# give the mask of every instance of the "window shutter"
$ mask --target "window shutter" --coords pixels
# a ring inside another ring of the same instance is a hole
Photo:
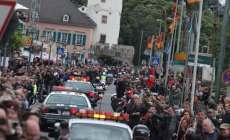
[[[86,44],[86,35],[83,35],[83,41],[82,46],[85,46]]]
[[[38,41],[39,40],[39,36],[40,30],[37,30],[37,35],[36,40]]]
[[[54,30],[53,35],[53,41],[56,42],[56,32]]]
[[[73,34],[73,36],[72,45],[76,45],[76,34]]]
[[[61,32],[58,32],[58,41],[61,42]]]
[[[29,29],[26,29],[26,36],[29,36]]]
[[[44,30],[43,31],[43,35],[47,36],[46,35],[46,32],[48,31]]]
[[[68,36],[67,44],[70,45],[71,39],[71,33],[69,33]]]

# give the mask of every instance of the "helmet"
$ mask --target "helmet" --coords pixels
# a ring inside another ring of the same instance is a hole
[[[100,80],[100,77],[98,76],[95,78],[98,80]]]
[[[133,128],[133,138],[136,139],[140,139],[147,140],[148,139],[150,135],[150,131],[146,125],[139,124],[137,125]]]

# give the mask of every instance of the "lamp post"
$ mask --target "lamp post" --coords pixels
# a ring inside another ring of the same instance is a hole
[[[31,28],[29,32],[29,37],[31,40],[30,52],[29,57],[28,70],[29,72],[30,70],[31,58],[32,52],[33,42],[37,35],[37,30],[35,28]]]
[[[165,53],[163,53],[165,41],[166,32],[167,22],[167,18],[168,20],[167,15],[166,8],[164,6],[158,5],[153,5],[150,4],[146,6],[149,7],[157,7],[163,9],[164,13],[164,18],[165,16],[164,21],[164,33],[163,44],[162,53],[160,61],[160,66],[163,66],[163,54]]]
[[[43,44],[46,40],[46,36],[45,35],[41,35],[41,40],[42,44],[41,53],[40,59],[41,59],[43,65],[43,59],[42,61],[43,57]]]
[[[77,49],[76,46],[74,46],[73,51],[74,55],[72,56],[74,56],[73,59],[73,64],[75,64],[76,60],[76,53]]]
[[[58,41],[56,44],[57,48],[56,55],[56,65],[58,65],[58,53],[60,52],[58,52],[61,45],[62,44]]]
[[[83,52],[83,54],[84,58],[83,59],[85,63],[85,55],[86,49],[84,47]]]
[[[51,52],[51,48],[53,44],[53,39],[51,35],[50,35],[48,39],[50,47],[49,52],[49,60],[48,64],[50,67],[50,62]]]

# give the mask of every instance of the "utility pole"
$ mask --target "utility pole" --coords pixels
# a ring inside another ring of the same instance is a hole
[[[6,70],[5,72],[6,59],[6,55],[8,44],[7,42],[4,47],[4,54],[3,63],[3,67],[2,76],[5,76]]]
[[[229,15],[230,1],[228,0],[226,0],[225,7],[225,11],[223,19],[222,29],[221,44],[219,54],[218,70],[217,73],[216,84],[215,101],[218,105],[220,98],[219,100],[220,96],[221,80],[222,80],[221,76],[222,76],[224,61],[225,51],[227,35],[227,31],[229,22],[228,19],[229,19]]]
[[[181,3],[181,12],[180,17],[179,30],[178,34],[177,47],[176,52],[178,53],[180,48],[180,44],[181,34],[181,29],[183,17],[184,4],[184,0],[182,0]]]
[[[195,56],[194,66],[193,73],[192,89],[191,96],[191,113],[194,114],[193,108],[194,98],[195,89],[195,85],[197,70],[197,66],[198,58],[199,48],[200,34],[201,24],[202,12],[203,0],[200,0],[199,16],[198,17],[197,32],[196,41]]]
[[[141,50],[142,47],[143,35],[143,32],[145,31],[141,30],[141,39],[139,48],[139,52],[138,63],[139,66],[140,62],[141,52],[142,48]]]
[[[168,57],[166,69],[165,79],[165,83],[164,84],[166,88],[167,86],[168,80],[169,66],[171,54],[173,42],[174,30],[175,24],[175,20],[177,12],[178,6],[178,0],[176,2],[176,8],[173,20],[174,27],[173,25],[173,30],[171,38],[171,42],[170,43]]]
[[[151,46],[152,44],[151,48],[149,61],[149,69],[151,65],[152,53],[154,40],[154,35],[152,35],[152,42]]]
[[[210,91],[209,102],[212,94],[214,81],[215,74],[214,76],[215,72],[215,66],[216,58],[213,59],[213,66],[212,73],[211,77],[212,75],[211,82],[211,87]]]

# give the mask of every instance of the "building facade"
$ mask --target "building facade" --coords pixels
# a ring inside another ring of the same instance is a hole
[[[120,25],[121,15],[122,10],[123,0],[88,0],[87,8],[84,9],[87,11],[81,10],[83,13],[87,13],[90,18],[97,24],[97,28],[94,29],[92,43],[94,45],[98,43],[106,43],[110,45],[108,46],[117,45],[118,43],[120,29]]]
[[[43,54],[44,54],[43,58],[48,57],[48,53],[51,51],[51,56],[52,60],[56,58],[57,50],[57,46],[65,49],[66,54],[70,55],[77,54],[80,59],[84,58],[88,58],[88,50],[90,49],[92,41],[93,31],[97,25],[88,16],[80,12],[76,7],[70,0],[52,0],[52,4],[50,0],[41,0],[39,20],[37,33],[37,37],[33,43],[41,46],[43,44],[44,51]],[[31,4],[31,0],[18,0],[18,4],[19,3],[29,8]],[[25,29],[25,36],[28,37],[29,31],[30,22],[27,22]],[[51,50],[49,50],[51,44],[47,43],[49,38],[52,38],[54,42],[51,46]],[[41,42],[41,38],[42,34],[46,38],[46,42],[44,43]],[[29,15],[29,9],[24,11]],[[59,46],[56,45],[59,44]]]

